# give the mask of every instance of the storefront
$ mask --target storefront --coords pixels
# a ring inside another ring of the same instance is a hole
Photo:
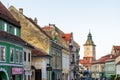
[[[32,71],[28,70],[25,70],[25,74],[24,79],[27,80],[31,80]]]
[[[23,68],[19,68],[13,67],[12,70],[12,79],[15,80],[23,80],[24,69]]]
[[[8,74],[6,70],[4,68],[0,68],[0,80],[9,80]]]

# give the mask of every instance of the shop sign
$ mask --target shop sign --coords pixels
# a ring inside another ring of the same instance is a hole
[[[32,75],[32,72],[30,71],[25,71],[25,75]]]
[[[52,67],[46,67],[47,72],[48,71],[52,71]]]
[[[23,74],[24,71],[23,68],[12,68],[12,74]]]

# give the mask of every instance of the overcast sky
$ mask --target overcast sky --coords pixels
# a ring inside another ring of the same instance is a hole
[[[112,46],[115,45],[120,45],[120,0],[1,0],[1,1],[7,8],[12,5],[16,8],[19,9],[19,8],[23,8],[24,12],[25,15],[29,17],[33,18],[37,17],[38,21],[38,24],[43,27],[44,26],[50,24],[48,23],[54,24],[60,29],[66,33],[68,33],[73,32],[74,36],[74,40],[80,45],[80,53],[81,59],[83,56],[83,44],[85,43],[90,28],[91,35],[92,33],[93,40],[96,45],[96,52],[97,58],[99,58],[111,52]]]

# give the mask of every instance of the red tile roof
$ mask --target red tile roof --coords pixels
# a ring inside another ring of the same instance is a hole
[[[94,64],[101,63],[105,63],[107,61],[113,60],[119,56],[120,55],[115,55],[110,54],[106,55],[97,60],[92,62]]]
[[[109,55],[106,55],[95,61],[95,63],[103,63],[107,60],[110,59],[110,55],[112,54],[107,54]]]
[[[13,25],[17,26],[15,27],[20,27],[19,21],[18,23],[15,18],[13,16],[8,10],[1,2],[0,0],[0,18],[12,24]]]
[[[62,38],[66,39],[65,40],[70,42],[72,35],[71,33],[65,33],[67,34],[63,34],[62,37]]]

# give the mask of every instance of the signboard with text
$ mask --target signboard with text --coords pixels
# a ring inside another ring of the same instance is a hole
[[[12,74],[23,74],[24,70],[23,68],[12,68]]]

